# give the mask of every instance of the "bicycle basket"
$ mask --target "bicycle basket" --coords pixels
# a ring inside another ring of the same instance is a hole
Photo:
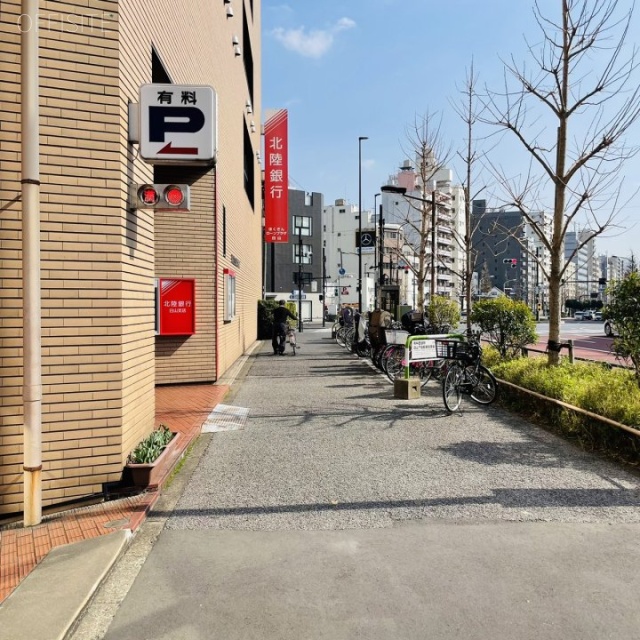
[[[385,331],[386,344],[396,344],[405,345],[406,341],[409,336],[409,332],[403,330],[386,328]]]
[[[458,340],[440,340],[436,339],[436,354],[438,358],[449,359],[458,359],[466,357],[469,357],[471,349],[469,343]]]

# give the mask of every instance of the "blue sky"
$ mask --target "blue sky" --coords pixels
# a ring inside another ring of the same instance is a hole
[[[472,58],[481,85],[500,90],[503,80],[503,59],[530,63],[524,36],[533,44],[540,41],[540,32],[533,19],[532,0],[340,0],[262,0],[262,109],[287,108],[289,113],[289,165],[290,187],[323,193],[326,204],[343,197],[353,204],[358,204],[358,136],[369,136],[362,144],[362,204],[365,209],[373,209],[374,195],[406,157],[408,126],[426,113],[437,113],[442,119],[442,136],[454,151],[464,149],[465,128],[450,103],[459,101]],[[635,200],[622,214],[624,228],[597,242],[598,251],[622,256],[640,252],[640,225],[633,226],[640,215],[640,207]],[[516,172],[525,170],[530,157],[510,138],[494,136],[490,144],[492,161]],[[632,193],[640,184],[640,155],[625,163],[626,193]],[[491,206],[500,206],[497,187],[491,188],[492,178],[484,176],[489,188],[483,195]],[[559,13],[560,0],[539,0],[540,8],[554,17]],[[640,18],[636,14],[630,41],[640,37]],[[640,121],[629,135],[630,142],[640,141]],[[454,172],[465,170],[455,158],[451,163]],[[620,0],[627,9],[631,0]],[[479,135],[497,130],[478,130]]]

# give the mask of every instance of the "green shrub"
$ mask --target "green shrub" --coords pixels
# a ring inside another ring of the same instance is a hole
[[[257,330],[258,339],[270,339],[273,331],[273,312],[278,305],[277,301],[273,299],[269,299],[267,300],[258,300],[258,332]]]
[[[497,377],[518,386],[564,402],[595,414],[635,428],[640,426],[640,393],[632,371],[612,368],[598,363],[581,363],[571,364],[564,359],[558,366],[549,366],[545,358],[533,357],[498,361],[494,358],[491,368]],[[541,418],[546,424],[579,442],[582,447],[604,451],[630,462],[640,462],[640,437],[574,411],[541,401],[532,401],[531,396],[506,387],[501,393],[503,404],[519,413],[535,418]]]
[[[524,346],[537,341],[537,335],[535,331],[535,318],[526,303],[508,298],[504,296],[493,300],[482,300],[475,303],[470,318],[471,322],[478,325],[482,333],[482,337],[498,350],[504,358],[516,357]]]
[[[137,445],[137,446],[129,455],[127,462],[133,464],[149,464],[154,462],[161,454],[173,437],[174,435],[165,425],[161,425],[153,432]]]
[[[440,296],[434,296],[428,305],[426,310],[429,323],[432,327],[437,327],[442,328],[447,327],[456,329],[460,321],[460,310],[458,304],[451,299]]]
[[[613,321],[617,335],[613,342],[613,351],[621,358],[628,362],[630,361],[635,371],[636,381],[640,386],[640,274],[632,271],[621,280],[615,282],[607,291],[610,302],[605,308],[604,312],[607,318]]]

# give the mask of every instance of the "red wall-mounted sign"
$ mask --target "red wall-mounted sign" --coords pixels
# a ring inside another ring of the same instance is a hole
[[[265,166],[264,202],[265,216],[265,242],[288,243],[289,226],[288,197],[288,112],[284,108],[267,117],[264,127]]]
[[[158,334],[163,335],[191,335],[195,333],[195,279],[170,279],[160,278],[158,283],[159,289],[159,327]]]

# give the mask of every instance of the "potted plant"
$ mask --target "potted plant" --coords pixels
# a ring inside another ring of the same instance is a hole
[[[172,454],[176,451],[176,447],[180,434],[172,431],[165,425],[161,424],[158,428],[149,434],[145,439],[140,442],[127,458],[126,468],[130,471],[133,483],[137,487],[152,488],[157,487],[168,472],[174,459]]]

